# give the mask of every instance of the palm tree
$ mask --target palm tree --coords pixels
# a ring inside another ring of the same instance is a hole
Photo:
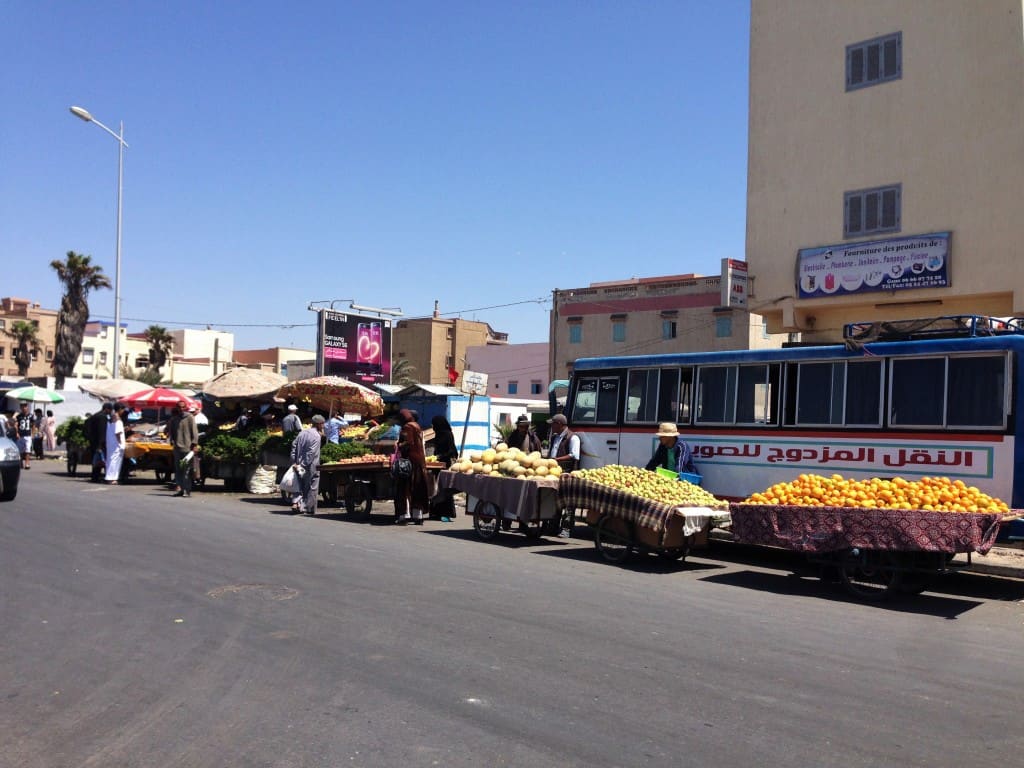
[[[150,368],[155,370],[158,375],[162,367],[166,365],[168,356],[173,346],[174,339],[163,326],[151,325],[144,332],[144,337],[150,346],[149,351]]]
[[[13,323],[10,330],[4,329],[4,333],[16,342],[13,357],[18,369],[18,375],[22,377],[27,376],[34,354],[38,354],[40,350],[40,342],[36,325],[30,321],[18,320]]]
[[[395,362],[392,367],[391,377],[393,383],[406,387],[418,383],[413,376],[416,369],[406,357]]]
[[[111,287],[110,279],[103,273],[102,267],[91,265],[91,256],[68,251],[66,255],[66,261],[54,260],[50,265],[56,272],[64,288],[58,319],[57,335],[53,364],[56,389],[63,389],[66,376],[72,375],[81,349],[84,332],[89,317],[88,295],[91,290]],[[115,328],[114,333],[120,333],[120,328]]]

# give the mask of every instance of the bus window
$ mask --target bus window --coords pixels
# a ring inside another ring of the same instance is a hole
[[[796,424],[802,426],[880,426],[880,415],[882,366],[880,360],[860,361],[807,362],[789,366],[789,378],[793,378],[795,369]],[[790,397],[795,396],[792,381],[789,389]],[[787,423],[793,423],[791,413],[787,418]]]
[[[1004,427],[1006,422],[1005,406],[1006,400],[1006,356],[974,356],[968,357],[949,357],[948,369],[946,425],[960,427]]]
[[[659,378],[657,369],[634,369],[628,373],[626,403],[624,421],[629,422],[656,422],[656,407],[658,403],[658,390]]]
[[[733,423],[735,418],[737,366],[699,367],[698,373],[696,415],[696,423]]]
[[[780,369],[779,365],[745,365],[739,367],[736,403],[736,422],[743,424],[776,424],[778,417],[778,409],[777,400],[779,392]]]
[[[575,423],[611,423],[616,420],[619,385],[618,377],[582,378],[577,388],[572,410],[571,421]]]
[[[845,365],[845,392],[844,423],[848,426],[872,426],[876,427],[881,425],[882,379],[882,363],[878,360],[848,361]]]
[[[680,410],[680,386],[679,381],[681,372],[677,369],[662,369],[659,376],[658,407],[655,422],[669,422],[678,423]]]
[[[679,393],[679,413],[677,421],[681,424],[688,424],[691,420],[691,401],[692,395],[694,370],[690,367],[683,367],[680,372]]]
[[[890,425],[895,426],[943,426],[945,403],[945,378],[946,358],[932,358],[896,358],[891,361],[890,396]]]

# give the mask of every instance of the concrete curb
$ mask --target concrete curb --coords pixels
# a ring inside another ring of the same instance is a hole
[[[1024,549],[1013,547],[1007,547],[995,546],[987,555],[972,554],[968,565],[968,555],[957,555],[954,559],[954,563],[966,565],[964,572],[997,576],[1007,578],[1024,579]]]

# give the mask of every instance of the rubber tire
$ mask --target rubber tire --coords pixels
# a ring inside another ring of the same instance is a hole
[[[486,541],[495,541],[501,529],[501,510],[493,503],[480,499],[474,509],[473,524],[474,530],[480,539]]]
[[[848,553],[843,553],[839,565],[840,578],[846,591],[853,596],[865,601],[873,602],[885,600],[898,591],[903,573],[895,568],[898,564],[892,553],[878,550],[864,550],[856,559]]]
[[[347,514],[358,517],[364,520],[369,518],[371,513],[373,500],[371,491],[368,484],[359,482],[355,482],[348,485],[346,490],[344,502]]]
[[[689,553],[690,547],[686,546],[681,547],[657,549],[657,553],[660,558],[671,561],[674,560],[683,560]]]
[[[596,524],[594,536],[594,544],[597,551],[605,561],[615,564],[623,564],[628,560],[635,548],[631,525],[624,519],[603,514]]]

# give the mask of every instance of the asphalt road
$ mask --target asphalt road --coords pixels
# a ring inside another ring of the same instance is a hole
[[[1024,745],[1020,715],[1024,701],[1024,582],[961,574],[941,582],[942,590],[887,606],[854,603],[801,568],[797,559],[720,545],[705,556],[669,565],[650,556],[625,569],[600,562],[587,539],[531,541],[506,533],[494,544],[477,541],[466,520],[407,528],[348,522],[343,515],[292,517],[275,500],[210,491],[179,500],[154,483],[105,488],[63,476],[56,462],[40,462],[24,473],[18,499],[0,507],[0,767],[320,766],[843,766],[1000,766],[1018,764]]]

